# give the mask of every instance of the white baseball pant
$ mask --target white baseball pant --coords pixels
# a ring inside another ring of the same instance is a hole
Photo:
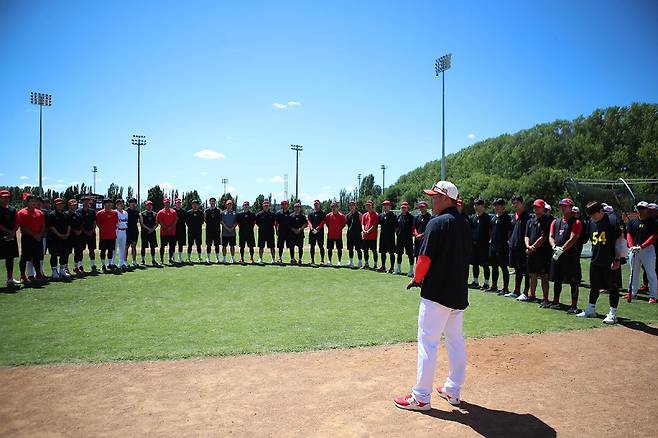
[[[119,251],[115,250],[114,255],[112,262],[114,264],[116,257],[118,251],[119,257],[119,265],[117,266],[122,266],[126,265],[126,251],[125,253],[127,235],[125,230],[121,230],[117,229],[117,233],[116,244]]]
[[[448,375],[443,386],[444,390],[450,395],[459,398],[461,386],[465,380],[466,354],[462,329],[464,311],[452,309],[421,297],[418,320],[418,348],[417,381],[411,392],[419,402],[429,403],[431,399],[438,346],[443,335],[448,357],[449,369]]]
[[[656,254],[654,245],[651,245],[646,248],[641,249],[636,255],[629,251],[629,256],[632,269],[632,275],[630,279],[630,289],[634,297],[637,293],[641,276],[641,271],[640,266],[642,266],[647,274],[650,297],[655,298],[657,297],[658,280],[656,274],[655,268],[656,264]]]

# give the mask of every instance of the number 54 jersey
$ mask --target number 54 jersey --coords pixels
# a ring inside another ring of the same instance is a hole
[[[624,224],[614,215],[604,214],[601,220],[597,221],[591,220],[589,224],[588,235],[592,243],[592,251],[591,264],[603,267],[609,267],[614,260],[615,256],[615,244],[617,239],[624,234]]]

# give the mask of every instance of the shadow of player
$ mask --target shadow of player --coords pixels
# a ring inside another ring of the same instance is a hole
[[[645,324],[644,322],[626,319],[619,317],[618,320],[618,324],[626,328],[639,331],[654,336],[658,336],[658,328]]]
[[[445,411],[434,409],[419,413],[448,421],[453,421],[468,426],[484,437],[556,437],[556,431],[550,426],[531,414],[521,414],[500,410],[489,409],[478,405],[462,401],[459,407],[455,407],[452,411]]]

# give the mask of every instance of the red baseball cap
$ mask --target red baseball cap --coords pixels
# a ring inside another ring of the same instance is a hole
[[[352,200],[353,201],[349,201],[348,205],[356,205],[356,202]]]
[[[426,201],[420,201],[418,204],[419,207],[427,207],[427,205]]]
[[[331,203],[331,207],[337,207],[338,205],[339,204],[335,201],[334,201]]]
[[[301,203],[300,202],[296,202],[294,205],[294,207],[301,207]]]
[[[171,201],[171,199],[167,197],[165,198],[164,198],[163,202],[168,203],[172,202]]]
[[[181,202],[183,201],[179,198],[176,198],[175,201],[177,203]]]
[[[77,204],[77,201],[75,199],[70,199],[69,201],[68,199],[68,203],[69,205],[73,205]]]
[[[281,205],[288,205],[289,203],[290,202],[286,200],[282,200],[281,203]]]
[[[407,201],[403,201],[401,204],[401,207],[409,207],[409,205]]]
[[[569,198],[565,198],[561,200],[560,199],[559,204],[560,206],[565,205],[569,206],[573,206],[574,204],[573,200]]]
[[[231,199],[229,199],[224,203],[229,204],[233,204],[233,200]]]
[[[62,198],[57,198],[53,201],[55,205],[62,204],[66,203],[65,202]]]
[[[150,200],[147,200],[145,203],[145,205],[151,205],[154,203]]]
[[[371,200],[367,200],[367,203],[366,201],[365,205],[369,205],[371,206],[373,205],[373,201]]]
[[[314,206],[316,204],[321,204],[321,202],[320,201],[316,199],[314,202]]]
[[[391,205],[391,202],[388,200],[384,200],[382,203],[382,205]]]
[[[7,190],[0,190],[0,197],[10,197],[10,192]]]
[[[264,200],[263,203],[263,205],[268,205],[269,207],[270,203],[268,200]]]
[[[536,199],[533,203],[533,207],[538,207],[545,208],[546,204],[544,200],[542,199]]]

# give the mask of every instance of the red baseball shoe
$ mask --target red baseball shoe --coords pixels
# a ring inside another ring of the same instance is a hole
[[[625,298],[628,303],[631,303],[632,301],[632,294],[630,291],[625,294]]]
[[[412,394],[407,395],[402,397],[395,398],[394,401],[395,405],[399,408],[407,410],[423,411],[427,411],[431,409],[430,403],[424,403],[416,400]]]
[[[657,303],[657,299],[655,298],[650,298],[648,301],[649,304],[655,304]]]
[[[446,392],[445,391],[443,387],[437,387],[436,390],[437,394],[444,399],[454,406],[458,406],[461,402],[459,398],[451,396]]]

